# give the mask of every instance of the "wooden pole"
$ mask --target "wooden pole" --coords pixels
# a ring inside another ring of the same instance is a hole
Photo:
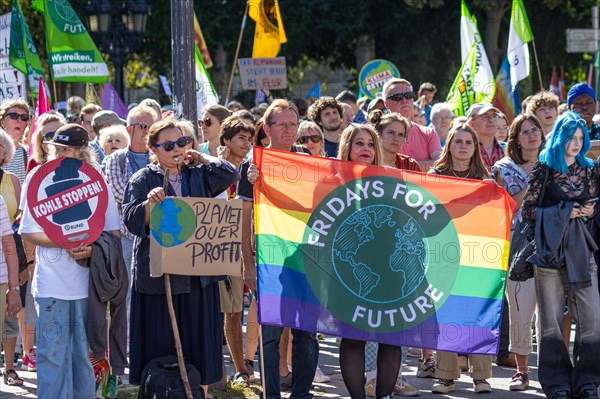
[[[193,399],[193,396],[190,385],[183,355],[182,346],[173,304],[170,277],[168,273],[164,273],[164,279],[169,316],[171,321],[175,343],[178,361],[179,370],[183,381],[187,399]],[[163,188],[166,194],[168,187],[168,181],[169,171],[167,168],[163,181]]]
[[[242,22],[236,50],[233,63],[229,81],[226,95],[225,106],[228,104],[231,93],[231,90],[236,66],[242,39],[245,26],[247,18],[249,6],[249,2],[246,2],[246,5]]]
[[[534,53],[534,57],[536,62],[537,69],[539,80],[540,86],[540,90],[542,90],[544,88],[542,80],[541,72],[535,44],[535,42],[532,38],[532,45]]]

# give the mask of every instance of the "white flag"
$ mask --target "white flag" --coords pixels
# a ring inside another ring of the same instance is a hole
[[[205,107],[218,103],[218,97],[204,65],[199,51],[196,45],[195,47],[196,84],[197,108],[197,116],[199,120]]]
[[[519,81],[529,76],[530,65],[529,52],[527,43],[532,41],[533,37],[527,15],[525,9],[521,0],[513,0],[512,7],[507,54],[510,66],[511,84],[514,89]]]

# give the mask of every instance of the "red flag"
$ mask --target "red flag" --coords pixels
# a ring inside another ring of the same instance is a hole
[[[557,75],[556,66],[553,66],[549,89],[555,94],[559,96],[558,78]]]
[[[559,93],[559,98],[562,103],[566,100],[566,94],[564,80],[564,68],[562,64],[560,67],[560,79],[558,83]]]
[[[38,94],[35,111],[31,128],[31,132],[36,135],[37,126],[37,122],[40,116],[45,113],[51,110],[51,108],[44,81],[42,77],[39,78]],[[35,137],[32,137],[30,143],[30,154],[33,153],[34,147],[36,142]]]

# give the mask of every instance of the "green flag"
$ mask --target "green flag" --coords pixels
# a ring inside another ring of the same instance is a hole
[[[474,89],[474,85],[477,63],[477,44],[474,42],[465,59],[448,94],[446,101],[456,116],[464,116],[471,105],[476,102],[485,101],[490,102],[490,99],[475,93]]]
[[[55,81],[106,83],[110,80],[107,66],[93,41],[77,15],[67,0],[35,0],[32,7],[44,14],[47,52],[52,76]]]
[[[28,81],[28,85],[31,91],[32,97],[37,98],[39,78],[44,76],[38,53],[33,41],[25,20],[18,0],[12,0],[9,60],[10,64],[16,69],[27,75]]]

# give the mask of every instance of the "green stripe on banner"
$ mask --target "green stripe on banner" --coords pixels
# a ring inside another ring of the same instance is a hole
[[[487,268],[482,268],[467,266],[461,266],[454,286],[452,290],[452,295],[475,297],[485,298],[502,299],[504,292],[504,285],[499,283],[506,277],[506,271]],[[489,296],[491,292],[495,292],[493,296]]]
[[[257,264],[265,264],[281,266],[290,268],[300,273],[304,273],[304,268],[303,255],[299,249],[301,244],[286,240],[274,235],[264,234],[260,234],[256,236],[257,260]],[[310,256],[309,252],[304,254],[304,256]],[[304,248],[311,247],[307,245]]]

